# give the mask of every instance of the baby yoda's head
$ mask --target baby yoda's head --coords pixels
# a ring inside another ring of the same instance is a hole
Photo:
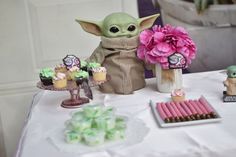
[[[227,69],[227,72],[228,78],[236,78],[236,65],[231,65],[233,66],[229,66]]]
[[[77,19],[75,20],[80,23],[81,27],[87,32],[91,33],[98,36],[104,36],[109,38],[124,37],[132,37],[138,35],[139,32],[152,26],[154,22],[159,15],[160,14],[157,14],[150,16],[142,18],[137,19],[125,13],[113,13],[107,16],[106,16],[104,20],[99,22],[97,22]]]

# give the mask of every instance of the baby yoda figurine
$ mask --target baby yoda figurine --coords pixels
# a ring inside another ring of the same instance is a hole
[[[227,80],[224,81],[224,84],[227,88],[227,92],[226,90],[227,95],[235,95],[236,97],[236,65],[231,65],[233,66],[229,66],[227,69],[227,76],[228,74]]]
[[[85,20],[77,19],[76,20],[86,32],[93,34],[97,36],[101,36],[101,41],[99,45],[88,59],[88,61],[92,61],[100,63],[107,68],[107,74],[111,76],[111,80],[101,85],[100,87],[103,92],[108,93],[130,94],[134,91],[142,88],[145,86],[144,69],[144,62],[137,58],[136,52],[139,44],[138,34],[143,30],[151,27],[159,14],[137,19],[125,13],[113,13],[105,17],[104,21],[97,22]]]

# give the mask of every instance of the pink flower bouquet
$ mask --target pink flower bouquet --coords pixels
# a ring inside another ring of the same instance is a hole
[[[190,64],[191,64],[192,59],[194,59],[196,54],[196,48],[195,44],[189,36],[189,35],[185,29],[181,27],[174,27],[170,25],[166,25],[163,27],[155,25],[156,26],[153,26],[151,30],[145,30],[140,33],[140,46],[138,47],[137,54],[139,58],[153,64],[160,64],[163,69],[185,68]],[[171,65],[173,62],[174,66],[172,68]],[[181,63],[181,66],[176,65]],[[175,61],[178,60],[178,63]],[[170,56],[175,56],[173,57]]]

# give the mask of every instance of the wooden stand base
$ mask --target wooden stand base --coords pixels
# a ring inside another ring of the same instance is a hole
[[[71,109],[80,107],[81,105],[85,103],[89,103],[89,99],[87,98],[80,97],[79,99],[67,99],[63,101],[61,105],[62,107]]]
[[[226,102],[236,102],[236,95],[227,95],[226,91],[224,91],[223,94],[223,101]]]

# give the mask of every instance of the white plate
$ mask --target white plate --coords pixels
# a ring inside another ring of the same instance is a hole
[[[161,127],[165,128],[166,127],[175,127],[182,126],[193,125],[209,123],[219,122],[223,119],[222,118],[219,114],[213,107],[205,98],[204,96],[200,96],[205,99],[212,108],[216,114],[217,116],[217,118],[208,119],[204,119],[191,121],[179,122],[169,123],[165,123],[160,116],[156,109],[156,103],[154,103],[151,101],[150,100],[150,104],[152,111],[152,112],[156,120],[160,126]]]

